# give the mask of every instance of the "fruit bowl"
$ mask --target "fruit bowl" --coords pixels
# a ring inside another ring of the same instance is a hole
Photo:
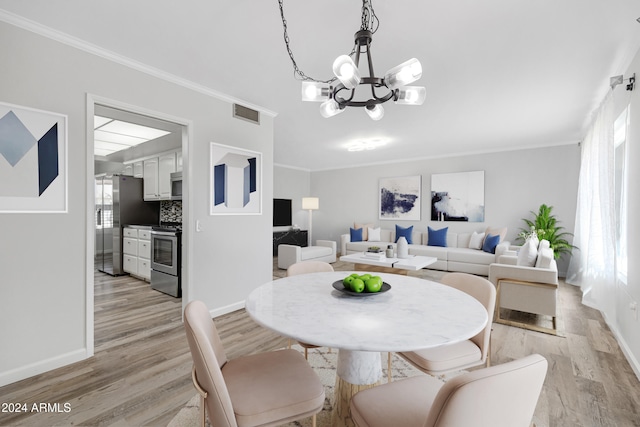
[[[377,292],[370,292],[364,291],[359,293],[346,289],[341,279],[332,284],[333,288],[343,293],[351,296],[360,297],[367,297],[376,295],[384,293],[391,289],[391,285],[385,282],[383,282],[381,289]]]

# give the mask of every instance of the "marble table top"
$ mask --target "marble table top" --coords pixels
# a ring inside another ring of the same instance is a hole
[[[246,300],[246,310],[256,322],[287,337],[312,344],[356,351],[408,351],[428,348],[459,342],[474,336],[482,330],[489,319],[485,308],[475,298],[448,286],[418,278],[385,273],[375,273],[392,286],[388,292],[365,297],[352,297],[334,289],[332,283],[349,275],[352,271],[327,273],[314,273],[289,277],[269,282],[254,290]]]

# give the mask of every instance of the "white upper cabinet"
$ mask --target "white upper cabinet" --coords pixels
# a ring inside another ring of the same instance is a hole
[[[144,182],[143,186],[144,190],[144,200],[159,200],[160,198],[158,182],[158,173],[159,169],[158,158],[152,158],[143,161],[143,176]]]
[[[170,174],[176,171],[176,153],[174,152],[159,157],[159,166],[158,183],[160,198],[162,200],[171,200],[171,189]]]
[[[144,191],[144,200],[171,200],[171,189],[170,174],[177,171],[177,164],[178,152],[167,153],[155,158],[144,160],[143,165]]]

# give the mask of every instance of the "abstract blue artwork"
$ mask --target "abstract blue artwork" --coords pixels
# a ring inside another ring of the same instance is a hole
[[[380,205],[379,219],[402,220],[414,220],[419,221],[421,218],[421,176],[411,176],[407,177],[382,178],[379,182]]]
[[[67,212],[67,179],[66,175],[67,147],[67,118],[63,115],[8,104],[0,103],[0,212]]]
[[[238,214],[261,214],[262,203],[261,198],[261,153],[219,144],[211,143],[211,209],[210,214],[221,214],[225,215]]]
[[[431,177],[431,221],[453,221],[476,222],[484,222],[484,171],[473,171],[460,173],[434,174]]]

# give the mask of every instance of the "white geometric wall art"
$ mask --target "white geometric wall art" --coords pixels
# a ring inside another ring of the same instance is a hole
[[[262,211],[262,199],[261,195],[262,175],[261,153],[216,143],[211,143],[210,176],[211,187],[210,202],[210,215],[260,215]]]
[[[469,172],[438,174],[431,174],[431,221],[453,221],[476,222],[484,222],[485,205],[484,204],[484,171],[474,171]]]
[[[0,213],[23,213],[27,212],[44,213],[66,213],[68,201],[67,188],[67,116],[59,114],[0,102]]]

